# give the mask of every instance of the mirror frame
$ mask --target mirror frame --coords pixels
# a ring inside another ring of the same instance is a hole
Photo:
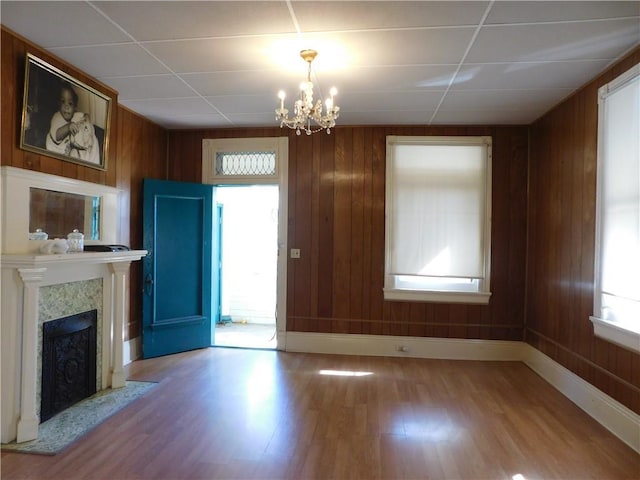
[[[86,244],[91,243],[113,244],[118,243],[117,220],[119,190],[113,187],[8,166],[1,166],[2,188],[2,254],[13,254],[38,253],[41,241],[28,240],[29,229],[30,189],[33,187],[88,196],[99,197],[101,206],[100,225],[101,238],[97,241],[85,241]]]

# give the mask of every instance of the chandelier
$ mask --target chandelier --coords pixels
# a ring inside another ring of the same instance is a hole
[[[340,108],[334,104],[334,96],[338,93],[334,86],[330,92],[330,97],[326,101],[326,114],[323,114],[323,107],[320,99],[314,105],[313,94],[313,84],[311,80],[311,64],[317,55],[316,50],[306,49],[299,52],[302,59],[308,63],[308,68],[307,79],[300,84],[300,98],[294,102],[294,117],[288,118],[289,111],[284,106],[285,92],[281,90],[278,94],[280,101],[280,107],[275,110],[276,116],[276,120],[279,120],[281,128],[285,125],[291,129],[295,129],[298,136],[303,129],[307,135],[326,129],[328,134],[335,125],[335,121],[338,117]]]

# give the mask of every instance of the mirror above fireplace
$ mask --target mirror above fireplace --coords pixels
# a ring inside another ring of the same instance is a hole
[[[64,238],[75,229],[83,233],[86,240],[100,240],[100,197],[75,194],[71,193],[55,191],[32,187],[30,190],[29,239],[38,236],[33,233],[40,231],[46,233],[50,239],[57,238]]]
[[[48,238],[66,238],[67,234],[78,228],[85,236],[85,244],[97,243],[112,244],[118,243],[117,226],[118,190],[112,187],[3,165],[1,169],[2,179],[2,254],[38,253],[42,240],[29,240],[29,236],[39,229],[48,234]]]

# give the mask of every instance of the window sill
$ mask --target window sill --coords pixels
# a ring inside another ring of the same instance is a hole
[[[483,304],[484,305],[488,304],[491,294],[490,292],[459,292],[437,291],[426,291],[399,289],[384,288],[384,300],[407,301],[425,302],[448,303]]]
[[[599,337],[609,341],[629,350],[640,353],[640,332],[635,331],[624,328],[615,323],[591,316],[590,319],[593,324],[594,334]]]

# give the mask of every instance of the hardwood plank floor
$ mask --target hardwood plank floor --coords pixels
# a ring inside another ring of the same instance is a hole
[[[2,479],[412,479],[640,479],[640,457],[520,362],[473,362],[287,353],[274,351],[211,348],[132,363],[127,367],[128,379],[160,382],[153,391],[114,416],[57,456],[1,453]],[[324,369],[335,373],[370,372],[345,375],[319,374]]]

